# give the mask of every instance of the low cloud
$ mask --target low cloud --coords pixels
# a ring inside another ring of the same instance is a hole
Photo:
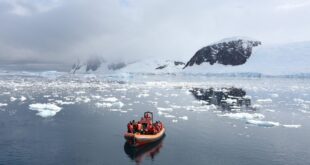
[[[89,56],[98,55],[110,60],[122,60],[129,61],[150,57],[188,59],[200,48],[212,42],[231,36],[248,36],[268,43],[279,43],[308,40],[310,39],[310,23],[307,18],[310,14],[309,5],[304,5],[296,11],[279,12],[279,8],[288,8],[289,4],[294,7],[292,1],[266,0],[249,2],[245,0],[232,1],[226,0],[213,1],[199,0],[194,1],[176,0],[169,1],[161,0],[83,0],[69,0],[65,1],[57,0],[1,0],[0,5],[0,64],[17,64],[50,63],[71,64],[78,58],[85,58]],[[304,3],[301,1],[294,6],[300,6]]]

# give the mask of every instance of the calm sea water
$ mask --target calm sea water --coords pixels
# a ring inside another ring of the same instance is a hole
[[[131,77],[117,81],[113,78],[107,79],[85,78],[76,77],[54,78],[27,77],[15,76],[11,77],[1,76],[0,84],[0,164],[99,164],[103,165],[116,164],[218,164],[240,165],[247,164],[256,165],[260,164],[279,165],[285,164],[298,165],[310,164],[310,80],[296,79],[261,79],[239,78],[213,78],[179,77],[169,76],[165,78],[159,77],[143,77],[137,80]],[[242,87],[251,98],[252,104],[259,108],[255,111],[229,112],[223,112],[218,108],[208,105],[195,99],[189,91],[194,87],[206,88],[213,87]],[[153,111],[155,115],[155,120],[160,120],[164,123],[167,130],[166,135],[161,141],[138,149],[134,149],[127,146],[123,137],[127,122],[141,117],[144,111]],[[36,110],[30,110],[30,106],[34,104],[49,104],[53,104],[62,109],[54,115],[41,117]],[[248,124],[251,119],[264,123],[256,124]],[[261,116],[256,119],[255,114]]]

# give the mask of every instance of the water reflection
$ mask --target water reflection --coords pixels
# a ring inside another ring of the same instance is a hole
[[[144,145],[140,147],[133,147],[128,143],[126,142],[124,145],[124,150],[128,157],[136,162],[136,164],[140,164],[146,157],[150,157],[152,160],[153,161],[156,155],[158,155],[160,151],[163,146],[163,139],[165,138],[165,134],[161,139],[155,142],[145,145]]]
[[[243,109],[244,111],[244,109],[248,110],[249,109],[254,110],[251,106],[251,98],[248,96],[246,96],[246,91],[241,88],[230,87],[228,88],[209,88],[205,89],[201,88],[194,88],[190,91],[197,100],[203,100],[207,102],[207,104],[213,104],[218,106],[222,108],[222,110],[233,111],[237,111]]]

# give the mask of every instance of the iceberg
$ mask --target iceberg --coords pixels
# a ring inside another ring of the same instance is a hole
[[[48,117],[52,117],[56,115],[57,113],[61,111],[62,108],[57,106],[57,105],[49,103],[45,104],[37,103],[35,104],[30,104],[29,107],[30,110],[38,111],[38,113],[36,115],[40,116],[44,118]]]

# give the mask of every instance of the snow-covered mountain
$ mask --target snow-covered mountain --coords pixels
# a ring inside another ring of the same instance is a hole
[[[185,67],[190,66],[192,66],[196,64],[199,65],[205,62],[206,62],[212,65],[216,63],[226,65],[232,65],[232,66],[244,64],[251,55],[252,53],[252,48],[262,44],[261,43],[261,42],[250,39],[244,38],[239,38],[230,38],[224,39],[216,43],[207,46],[202,48],[196,52],[194,56],[189,60]]]
[[[120,72],[135,73],[144,74],[167,74],[180,73],[185,65],[185,63],[181,61],[176,60],[172,60],[154,59],[147,59],[149,60],[145,60],[137,61],[128,65],[120,70]]]
[[[124,62],[108,62],[101,57],[97,56],[94,56],[83,62],[82,62],[79,60],[78,59],[76,63],[74,63],[71,69],[70,73],[74,74],[77,73],[103,73],[112,72],[120,69],[126,66],[127,64]]]
[[[305,73],[310,73],[310,42],[299,42],[295,43],[283,44],[272,45],[264,44],[254,49],[250,58],[244,64],[235,66],[228,65],[224,65],[216,63],[213,65],[206,63],[201,64],[200,66],[196,65],[184,69],[184,73],[190,74],[197,73],[203,74],[207,73],[216,74],[231,74],[236,73],[259,74],[275,76],[280,75],[295,75]]]
[[[273,45],[263,44],[259,41],[242,37],[239,37],[222,40],[216,43],[213,43],[199,50],[195,54],[186,64],[179,59],[169,59],[149,58],[127,63],[123,62],[108,62],[99,57],[91,58],[83,63],[79,61],[74,64],[71,70],[71,73],[93,73],[104,74],[108,73],[117,74],[123,73],[154,74],[211,74],[232,75],[236,76],[240,75],[247,76],[254,76],[269,75],[273,76],[286,75],[310,75],[310,42],[303,42],[284,44]]]

